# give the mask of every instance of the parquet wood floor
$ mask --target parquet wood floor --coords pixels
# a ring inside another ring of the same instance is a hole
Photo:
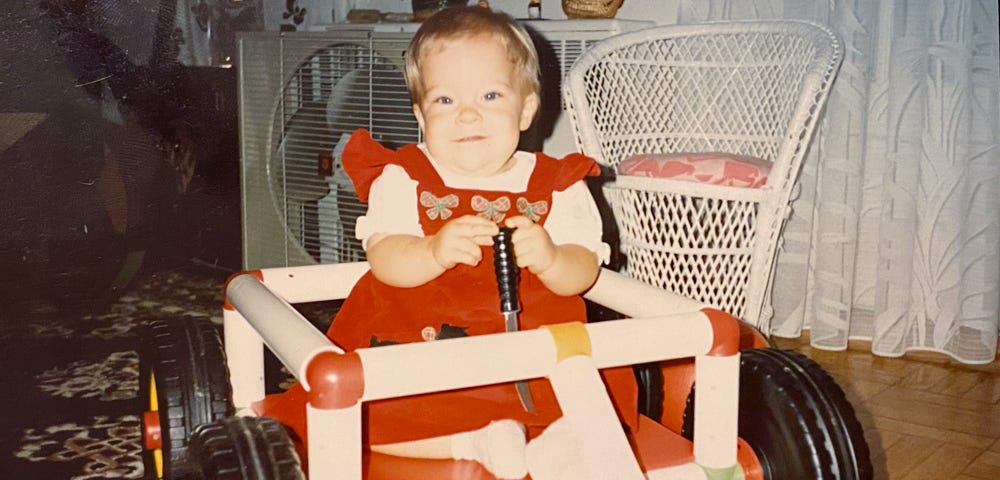
[[[774,339],[777,346],[802,352],[824,367],[844,390],[855,409],[870,447],[877,480],[1000,480],[1000,362],[979,366],[963,365],[943,355],[926,353],[908,354],[901,358],[878,357],[870,353],[870,345],[865,342],[852,342],[848,350],[840,352],[824,351],[810,347],[807,334],[799,339]]]

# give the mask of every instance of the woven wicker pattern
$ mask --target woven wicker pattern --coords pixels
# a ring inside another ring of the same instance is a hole
[[[667,179],[621,177],[605,186],[605,194],[615,214],[627,263],[625,271],[636,278],[720,307],[763,329],[770,316],[771,276],[781,230],[787,215],[790,192],[841,59],[840,45],[834,34],[823,27],[799,21],[754,21],[661,26],[608,38],[583,54],[571,70],[564,93],[579,149],[613,170],[623,159],[638,153],[724,152],[761,158],[773,162],[767,185],[759,189],[697,184]]]

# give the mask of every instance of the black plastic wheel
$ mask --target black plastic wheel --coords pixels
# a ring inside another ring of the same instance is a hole
[[[820,366],[800,353],[784,350],[763,348],[741,351],[739,415],[739,436],[749,444],[760,461],[765,480],[801,479],[806,480],[870,480],[873,476],[869,450],[853,408],[847,400],[843,391]],[[694,388],[691,390],[684,416],[682,435],[693,439]]]
[[[231,417],[197,427],[191,438],[190,454],[199,464],[205,479],[216,480],[305,480],[301,465],[293,443],[284,427],[274,419],[263,417]]]
[[[140,363],[141,367],[140,387],[146,409],[157,411],[162,439],[162,448],[144,451],[144,465],[151,474],[146,477],[176,480],[198,477],[196,464],[189,459],[188,448],[189,437],[198,425],[211,422],[232,415],[231,391],[223,346],[216,329],[208,320],[191,317],[184,317],[174,320],[152,322],[144,338],[143,352]]]

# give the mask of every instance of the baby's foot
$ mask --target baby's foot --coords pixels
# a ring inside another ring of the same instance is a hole
[[[497,420],[478,430],[456,434],[452,436],[452,457],[456,459],[474,460],[482,464],[485,469],[501,480],[521,479],[527,475],[527,467],[525,461],[526,431],[523,425],[513,420]]]
[[[562,418],[552,423],[537,437],[526,446],[525,454],[528,470],[533,480],[560,480],[588,478],[582,460],[577,442],[567,420]]]

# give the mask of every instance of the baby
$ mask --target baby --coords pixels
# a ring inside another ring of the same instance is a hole
[[[357,221],[356,233],[365,246],[371,269],[349,294],[327,335],[345,350],[408,342],[430,341],[505,331],[492,260],[492,244],[501,224],[515,229],[511,238],[518,267],[522,268],[519,293],[522,305],[519,328],[523,330],[550,324],[587,321],[581,294],[593,284],[610,248],[602,242],[601,218],[583,179],[598,172],[593,160],[575,153],[562,159],[517,150],[520,133],[530,126],[540,105],[538,56],[526,31],[508,16],[482,7],[446,8],[423,23],[407,52],[405,73],[415,115],[426,142],[392,151],[376,143],[365,130],[356,131],[343,152],[343,164],[368,212]],[[474,459],[499,478],[521,478],[530,472],[535,479],[572,478],[573,435],[558,420],[562,414],[547,379],[528,381],[534,410],[524,409],[513,384],[494,385],[368,403],[365,425],[370,450],[404,457]],[[631,368],[624,367],[601,372],[623,424],[635,427],[637,389]],[[277,418],[305,438],[300,386],[276,399],[265,399],[263,413]]]

